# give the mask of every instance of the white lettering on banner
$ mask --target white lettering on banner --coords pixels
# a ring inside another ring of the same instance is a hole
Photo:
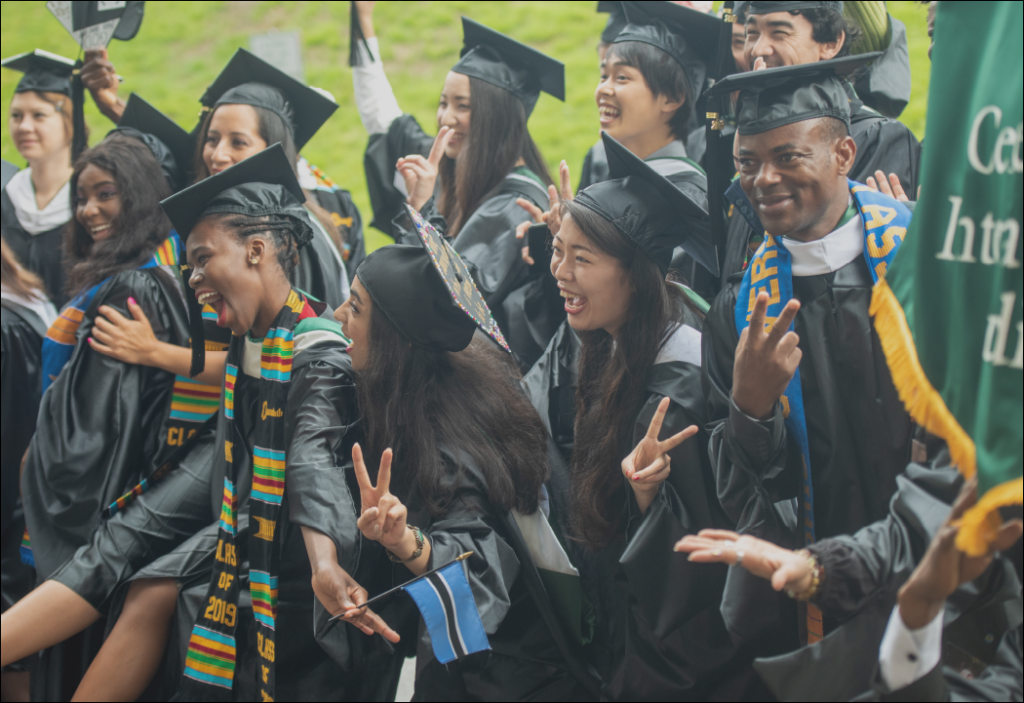
[[[1020,157],[1022,135],[1021,128],[1006,127],[998,133],[992,153],[987,164],[983,162],[978,152],[980,135],[987,118],[992,115],[995,130],[999,130],[1003,114],[999,107],[991,105],[984,108],[976,115],[971,131],[968,146],[968,161],[976,171],[984,175],[1024,172],[1024,166]],[[1009,160],[1004,159],[1004,152],[1010,148]]]
[[[1011,366],[1019,369],[1016,358],[1012,363],[1006,356],[1016,301],[1016,292],[1010,291],[1000,296],[1001,304],[1001,312],[997,315],[989,315],[983,350],[983,361],[996,367]],[[1019,335],[1018,336],[1018,357],[1021,343]],[[1018,335],[1021,330],[1021,324],[1017,324]]]
[[[1014,361],[1011,367],[1017,370],[1024,370],[1024,322],[1017,323],[1018,342]]]
[[[1020,243],[1020,223],[1013,219],[997,220],[989,212],[982,221],[982,232],[980,258],[982,265],[1000,265],[1009,269],[1021,268],[1017,250]],[[960,215],[964,199],[958,196],[950,195],[949,200],[952,206],[943,248],[935,257],[940,260],[964,263],[978,263],[975,255],[976,225],[972,218]],[[959,258],[954,252],[958,232],[963,229],[963,241]]]
[[[1017,147],[1013,154],[1012,162],[1014,173],[1020,173],[1024,172],[1024,158],[1022,158],[1022,149],[1024,149],[1024,123],[1020,123],[1017,128]]]

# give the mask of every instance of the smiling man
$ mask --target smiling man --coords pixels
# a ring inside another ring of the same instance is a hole
[[[819,538],[850,533],[885,516],[896,482],[910,456],[913,426],[896,392],[868,313],[873,286],[896,254],[911,216],[905,205],[847,179],[857,156],[857,144],[850,134],[850,104],[840,75],[855,69],[864,59],[849,58],[734,75],[720,82],[715,91],[740,91],[737,146],[741,187],[767,232],[742,279],[734,278],[715,300],[706,322],[704,340],[704,387],[710,403],[711,451],[722,506],[742,531],[794,549]],[[738,605],[731,615],[744,621],[741,628],[795,641],[796,631],[771,588],[750,582],[726,597]],[[800,619],[802,634],[812,641],[823,633],[820,615],[815,623]]]

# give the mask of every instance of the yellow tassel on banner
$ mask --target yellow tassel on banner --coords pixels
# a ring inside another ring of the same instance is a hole
[[[976,474],[976,449],[975,444],[946,406],[941,396],[932,385],[922,368],[904,311],[888,284],[882,278],[875,287],[870,310],[897,391],[911,417],[930,433],[946,441],[953,463],[968,480]],[[980,556],[985,554],[1002,520],[996,513],[999,508],[1024,503],[1021,478],[998,486],[980,498],[977,504],[963,518],[956,546],[970,556]]]

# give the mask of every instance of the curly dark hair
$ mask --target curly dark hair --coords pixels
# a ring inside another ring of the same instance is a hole
[[[97,243],[74,216],[65,228],[64,237],[65,267],[67,275],[66,294],[72,297],[114,275],[143,265],[170,234],[172,227],[159,202],[171,195],[170,187],[161,174],[160,165],[147,146],[137,139],[116,132],[96,146],[82,153],[76,161],[70,183],[71,211],[75,213],[79,204],[77,190],[78,181],[85,168],[91,165],[109,172],[116,182],[120,196],[121,210],[111,221],[111,236]]]
[[[441,517],[453,499],[453,471],[441,449],[467,457],[484,473],[488,500],[495,509],[533,514],[538,508],[540,486],[548,479],[547,433],[539,416],[521,390],[519,368],[489,340],[479,333],[466,350],[459,352],[438,351],[410,344],[384,314],[372,314],[370,322],[371,366],[359,374],[358,396],[366,433],[368,464],[374,464],[389,446],[394,452],[392,492],[405,502],[416,485],[423,500],[433,516]]]

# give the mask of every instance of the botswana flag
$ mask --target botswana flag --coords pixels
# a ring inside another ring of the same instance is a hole
[[[436,572],[403,587],[419,608],[429,633],[435,657],[443,665],[474,653],[491,650],[461,561],[456,561]]]

